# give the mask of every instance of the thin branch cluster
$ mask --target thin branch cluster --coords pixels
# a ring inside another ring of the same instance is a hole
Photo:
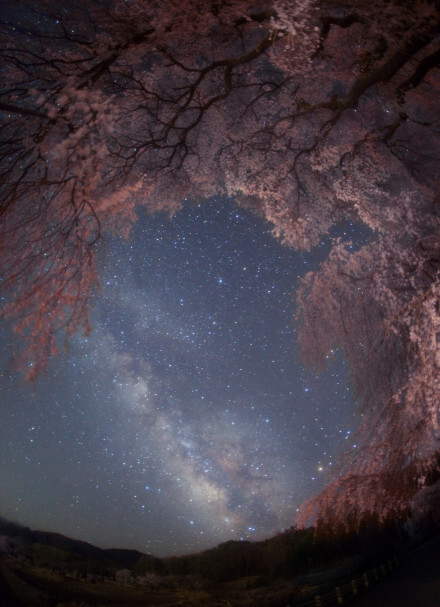
[[[340,474],[303,511],[303,516],[359,521],[372,510],[382,519],[409,508],[414,495],[437,481],[439,441],[440,314],[439,305],[440,227],[439,223],[440,95],[440,7],[433,1],[330,0],[201,2],[194,0],[68,2],[6,0],[0,25],[2,87],[0,91],[0,202],[1,316],[11,322],[23,345],[15,355],[28,380],[42,372],[58,349],[63,334],[89,329],[88,306],[98,283],[95,259],[101,234],[112,231],[128,236],[137,205],[174,214],[185,199],[200,200],[222,193],[263,215],[286,245],[307,251],[318,244],[337,222],[350,221],[367,225],[374,235],[362,249],[336,240],[322,268],[304,278],[297,297],[303,358],[312,365],[327,365],[335,348],[342,348],[350,365],[353,386],[363,417],[357,452],[348,454]]]

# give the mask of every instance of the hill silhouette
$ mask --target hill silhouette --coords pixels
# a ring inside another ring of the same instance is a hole
[[[84,559],[92,559],[105,561],[111,561],[122,566],[132,566],[143,556],[141,552],[136,550],[113,548],[115,549],[102,549],[87,542],[70,538],[59,533],[44,531],[32,530],[22,525],[9,521],[3,517],[0,517],[0,536],[5,536],[10,538],[16,542],[18,546],[27,549],[31,546],[36,544],[57,549],[69,553],[72,557],[75,556]]]
[[[341,529],[289,529],[261,542],[229,541],[201,553],[162,558],[128,549],[103,549],[58,533],[33,530],[0,517],[0,587],[9,607],[31,605],[72,607],[77,606],[111,605],[180,604],[182,593],[189,598],[184,604],[207,607],[218,605],[220,600],[242,607],[262,606],[275,607],[297,604],[312,592],[323,591],[337,580],[345,579],[407,550],[413,542],[395,522],[379,527],[371,521],[362,528],[350,533]]]

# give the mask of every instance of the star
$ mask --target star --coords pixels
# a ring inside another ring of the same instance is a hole
[[[33,399],[27,386],[18,387],[14,373],[0,378],[3,403],[14,402],[14,407],[3,406],[0,463],[10,473],[1,477],[0,508],[2,515],[35,527],[61,532],[103,546],[118,546],[153,552],[159,556],[197,551],[231,539],[261,539],[293,525],[298,506],[324,484],[328,468],[322,464],[341,452],[351,434],[345,421],[351,408],[347,368],[336,353],[332,369],[317,376],[297,363],[294,326],[295,303],[290,294],[305,271],[303,257],[272,238],[264,221],[245,209],[238,212],[233,201],[215,200],[196,206],[187,206],[172,219],[140,212],[129,241],[116,237],[106,242],[102,266],[102,291],[95,295],[91,335],[73,337],[68,352],[54,360],[48,375],[37,382]],[[5,362],[11,347],[11,334],[4,332],[2,357]],[[320,262],[320,252],[307,257],[307,270]]]

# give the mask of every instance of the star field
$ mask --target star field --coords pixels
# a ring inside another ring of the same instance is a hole
[[[354,447],[351,435],[358,424],[346,366],[339,352],[329,370],[318,375],[300,365],[296,344],[294,291],[299,278],[325,258],[329,243],[325,242],[309,255],[287,249],[272,237],[269,225],[255,215],[221,199],[183,209],[171,222],[167,216],[140,214],[129,240],[108,238],[100,244],[102,288],[94,300],[91,335],[73,337],[66,354],[60,356],[35,386],[24,385],[8,364],[13,339],[5,329],[2,350],[0,454],[0,514],[33,527],[56,531],[103,546],[134,548],[160,556],[196,552],[230,539],[262,539],[294,524],[296,509],[332,476],[338,454]],[[338,235],[350,237],[354,227],[340,228]]]

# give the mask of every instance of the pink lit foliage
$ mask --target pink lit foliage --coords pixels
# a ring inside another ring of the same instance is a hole
[[[438,403],[439,351],[439,115],[439,8],[429,0],[298,1],[270,0],[255,4],[249,1],[144,0],[100,2],[36,0],[31,6],[6,0],[0,31],[3,88],[0,93],[0,248],[3,300],[1,315],[12,322],[23,343],[18,360],[29,380],[45,369],[63,334],[88,328],[88,304],[98,281],[94,260],[100,236],[110,230],[128,236],[138,204],[153,211],[177,212],[185,198],[199,201],[223,193],[264,216],[273,225],[273,233],[289,246],[310,251],[336,223],[347,219],[370,226],[375,236],[360,250],[353,252],[348,243],[335,242],[327,260],[317,272],[306,276],[298,293],[300,339],[304,358],[311,364],[326,365],[333,349],[342,348],[350,365],[354,390],[363,415],[357,452],[348,454],[342,473],[303,513],[329,511],[337,502],[341,519],[374,510],[383,516],[408,506],[411,495],[434,474],[439,435]],[[407,488],[398,492],[401,499],[389,499],[392,474],[403,474]]]

